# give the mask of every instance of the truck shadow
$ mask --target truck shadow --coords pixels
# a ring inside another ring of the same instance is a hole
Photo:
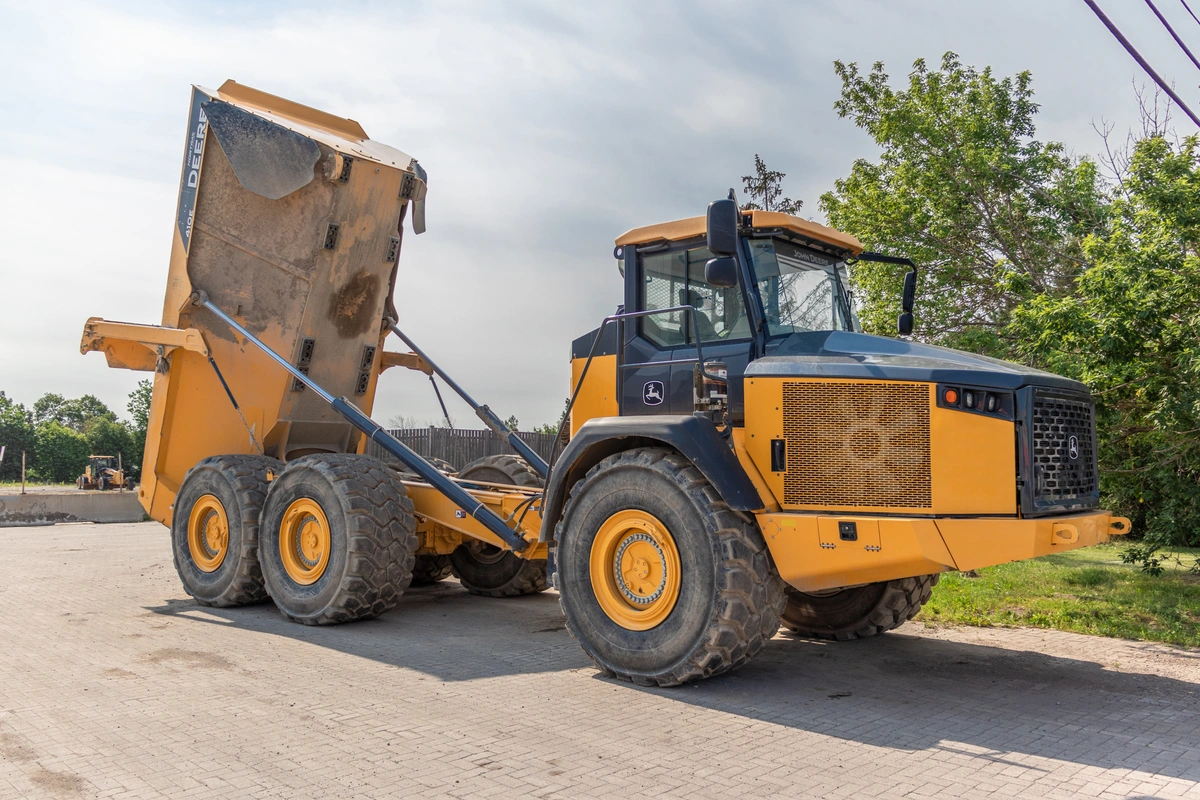
[[[630,691],[870,746],[916,751],[938,749],[1006,763],[1016,753],[1110,769],[1132,769],[1200,782],[1200,684],[1171,678],[1106,669],[1098,663],[985,645],[946,641],[896,631],[873,639],[840,643],[819,642],[781,633],[750,664],[733,674],[673,689],[645,689],[626,684]],[[565,630],[554,593],[504,600],[471,597],[453,580],[409,591],[398,608],[379,619],[335,627],[309,627],[286,622],[270,604],[238,609],[204,609],[189,601],[174,600],[148,610],[201,624],[226,625],[284,637],[425,674],[446,682],[576,670],[605,681]],[[1022,769],[1038,769],[1015,761]]]

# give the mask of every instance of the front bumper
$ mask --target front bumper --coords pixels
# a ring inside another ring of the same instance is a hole
[[[967,570],[1072,550],[1109,541],[1111,536],[1128,534],[1130,521],[1102,510],[1083,513],[1033,519],[1005,518],[914,518],[816,515],[789,513],[763,513],[756,516],[780,575],[791,586],[802,591],[816,591],[955,570]]]

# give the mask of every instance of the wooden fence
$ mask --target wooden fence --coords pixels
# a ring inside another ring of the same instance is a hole
[[[501,454],[515,454],[507,442],[489,430],[471,430],[431,427],[415,429],[389,429],[388,431],[425,458],[439,458],[459,469],[482,457]],[[548,460],[555,435],[518,431],[518,436],[543,458]],[[386,460],[396,460],[374,442],[369,442],[367,451],[369,455]]]

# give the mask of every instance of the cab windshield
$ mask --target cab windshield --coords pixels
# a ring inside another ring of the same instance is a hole
[[[782,238],[757,238],[749,241],[756,290],[761,300],[769,335],[783,335],[797,332],[838,330],[857,331],[862,330],[853,309],[845,263],[830,255],[805,248]]]

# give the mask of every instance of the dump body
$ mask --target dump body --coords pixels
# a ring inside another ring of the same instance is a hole
[[[137,331],[113,331],[106,341],[102,321],[95,320],[82,348],[105,350],[111,365],[155,371],[140,499],[152,517],[169,525],[175,493],[190,468],[209,455],[264,453],[285,461],[310,452],[357,452],[362,437],[350,424],[207,311],[190,303],[193,292],[200,291],[334,394],[347,396],[369,414],[381,368],[385,317],[396,319],[391,301],[407,206],[424,197],[425,185],[413,158],[370,139],[358,124],[228,81],[217,91],[193,88],[162,324],[167,331],[146,326],[144,347],[120,338],[139,336]]]

